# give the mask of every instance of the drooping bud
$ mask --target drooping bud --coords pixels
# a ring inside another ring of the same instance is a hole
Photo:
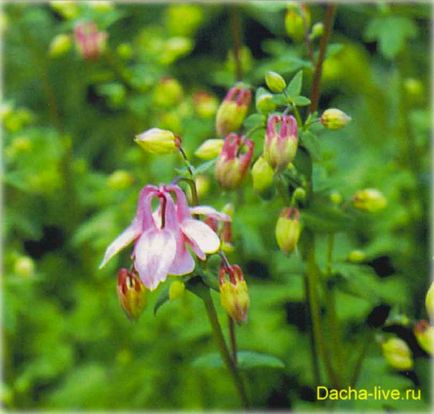
[[[159,81],[154,90],[153,100],[156,105],[167,108],[173,106],[177,104],[182,100],[183,94],[183,89],[181,84],[176,79],[168,77],[164,77]]]
[[[272,185],[273,180],[274,172],[268,163],[261,155],[254,164],[252,168],[253,187],[255,191],[261,193],[267,189]]]
[[[217,157],[221,152],[223,147],[224,141],[223,139],[208,139],[201,144],[194,154],[199,158],[205,160],[210,160]]]
[[[434,322],[434,282],[433,282],[430,287],[427,293],[426,297],[426,301],[425,301],[427,312],[431,320]]]
[[[147,302],[146,295],[146,288],[138,276],[133,272],[129,272],[127,269],[123,268],[118,271],[118,277],[117,288],[118,296],[121,306],[129,319],[132,320],[137,320],[140,316]]]
[[[171,153],[177,151],[180,145],[180,138],[178,137],[172,132],[168,130],[164,130],[157,128],[152,128],[140,134],[135,137],[135,142],[142,148],[147,152],[153,154],[164,154]]]
[[[251,100],[251,93],[248,88],[241,86],[233,86],[228,92],[225,98],[219,107],[216,116],[216,128],[217,132],[221,137],[231,132],[234,132],[238,130],[242,124],[247,113]]]
[[[215,115],[218,107],[218,102],[216,98],[212,95],[206,92],[201,91],[197,92],[193,96],[193,101],[194,109],[198,116],[202,118],[209,118]]]
[[[286,86],[286,82],[283,77],[279,74],[273,71],[268,71],[265,76],[265,81],[267,86],[272,92],[276,93],[280,93],[284,90]]]
[[[21,256],[16,259],[16,260],[14,264],[14,270],[15,274],[23,278],[29,278],[33,276],[35,272],[35,266],[34,262],[32,258],[27,256]]]
[[[343,128],[345,126],[351,121],[351,117],[346,114],[342,111],[335,108],[331,108],[324,111],[320,119],[321,124],[326,128],[334,130]]]
[[[305,5],[301,5],[294,1],[291,1],[288,5],[285,17],[285,25],[286,31],[288,35],[293,41],[298,42],[302,41],[305,37],[305,33],[309,30],[311,22],[311,18],[309,9]]]
[[[105,51],[108,36],[107,32],[99,31],[95,23],[91,22],[83,22],[77,24],[74,30],[75,42],[77,49],[82,57],[86,60],[91,60],[98,59],[101,54]]]
[[[297,127],[297,123],[295,119],[292,115],[273,115],[268,118],[266,134],[265,138],[263,155],[265,159],[274,170],[280,171],[286,168],[290,162],[292,162],[296,154],[298,144]],[[279,125],[279,131],[276,129]]]
[[[361,250],[352,250],[348,255],[348,256],[347,260],[352,263],[359,263],[363,262],[366,258],[366,253]]]
[[[429,324],[426,320],[422,320],[416,323],[414,330],[414,333],[419,344],[423,350],[429,354],[434,355],[434,327]]]
[[[399,370],[408,370],[412,369],[413,365],[413,358],[412,353],[406,342],[399,338],[391,338],[386,341],[382,343],[382,348],[383,354],[388,364],[392,367]]]
[[[70,50],[72,45],[72,41],[70,36],[66,34],[60,34],[56,36],[52,39],[52,40],[49,47],[49,56],[53,58],[56,58],[61,56],[65,54]]]
[[[263,114],[267,114],[275,110],[276,109],[276,105],[273,101],[273,95],[264,88],[259,87],[261,88],[257,88],[255,101],[256,107],[256,109]]]
[[[292,253],[296,247],[301,234],[300,214],[297,208],[284,208],[281,212],[275,228],[275,234],[277,243],[281,251],[285,253]]]
[[[217,180],[222,187],[227,190],[238,188],[246,174],[250,162],[253,155],[254,147],[254,142],[251,140],[231,132],[225,139],[222,150],[216,163],[215,174]],[[242,151],[246,148],[246,152]]]
[[[169,291],[169,299],[172,301],[177,299],[183,296],[185,292],[185,285],[182,281],[176,280],[170,284]]]
[[[383,194],[377,189],[367,188],[369,189],[358,190],[354,195],[352,201],[354,207],[360,210],[372,213],[374,213],[384,209],[387,205],[387,200]]]
[[[222,265],[219,272],[220,292],[221,305],[234,321],[240,324],[246,321],[250,302],[247,285],[244,279],[242,269],[237,265],[226,266]]]

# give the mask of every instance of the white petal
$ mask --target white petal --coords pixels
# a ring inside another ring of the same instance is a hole
[[[206,215],[217,220],[228,222],[232,221],[229,215],[222,213],[218,211],[212,207],[208,206],[195,206],[190,208],[191,215],[192,214],[197,214]]]
[[[175,257],[176,249],[176,239],[172,232],[165,230],[153,229],[142,234],[135,247],[135,256],[134,265],[147,289],[153,290],[157,287],[159,283],[165,280]]]
[[[177,248],[176,255],[170,269],[169,270],[169,274],[178,275],[178,276],[187,274],[191,273],[194,269],[195,263],[190,252],[186,249],[184,237],[181,234],[177,243]]]
[[[216,252],[219,248],[220,244],[220,240],[216,233],[206,224],[198,220],[191,219],[187,219],[181,223],[181,227],[183,232],[187,237],[189,239],[196,243],[201,250],[206,253],[212,253]]]
[[[136,217],[130,226],[125,229],[107,248],[105,253],[104,258],[99,267],[100,269],[116,254],[135,240],[141,233],[141,226],[138,219]]]

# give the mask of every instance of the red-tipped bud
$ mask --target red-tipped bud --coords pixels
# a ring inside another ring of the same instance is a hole
[[[216,128],[217,132],[221,137],[231,132],[237,131],[241,126],[247,113],[252,97],[251,93],[249,89],[241,86],[233,86],[228,92],[225,98],[218,109],[216,117]]]
[[[300,214],[297,208],[284,208],[281,213],[276,225],[275,232],[276,240],[279,247],[282,251],[286,253],[290,253],[294,251],[296,247],[301,233]]]
[[[215,175],[217,180],[222,187],[226,189],[235,189],[240,185],[246,173],[254,151],[254,142],[251,140],[231,132],[225,139],[222,150],[219,156],[216,164]],[[247,151],[243,152],[244,148]]]
[[[245,282],[241,268],[237,265],[226,266],[222,264],[219,273],[221,300],[221,304],[232,319],[238,323],[246,322],[247,318],[248,310],[250,304],[250,300],[246,282]]]
[[[85,60],[91,60],[98,59],[99,57],[104,51],[106,47],[107,37],[108,36],[107,32],[99,31],[95,23],[91,22],[78,23],[74,29],[75,41],[77,49],[81,55]]]
[[[129,272],[127,269],[123,268],[118,271],[118,277],[117,290],[119,299],[121,306],[129,319],[133,320],[137,320],[140,316],[146,304],[146,288],[138,276],[133,272]]]
[[[268,118],[266,134],[265,138],[263,155],[265,159],[274,170],[284,170],[295,157],[298,144],[297,127],[297,123],[294,117],[290,115],[273,115]]]
[[[428,321],[422,320],[416,324],[414,329],[414,333],[419,344],[423,350],[432,355],[434,355],[434,327],[430,325]]]

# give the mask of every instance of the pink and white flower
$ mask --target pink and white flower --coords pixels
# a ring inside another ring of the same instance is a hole
[[[97,59],[104,51],[106,47],[107,38],[108,36],[107,32],[99,31],[97,25],[93,22],[80,22],[75,26],[74,33],[75,40],[76,46],[79,52],[85,60],[90,60]]]
[[[190,252],[190,248],[200,260],[205,260],[207,254],[215,253],[220,248],[220,240],[216,233],[206,224],[192,216],[202,214],[213,217],[219,220],[230,221],[230,217],[208,206],[201,206],[189,207],[184,193],[178,185],[156,186],[148,185],[142,189],[139,198],[136,214],[132,222],[108,247],[100,267],[101,268],[116,254],[134,241],[134,247],[132,255],[134,266],[144,284],[148,289],[153,290],[167,278],[168,274],[177,275],[191,274],[196,264]],[[152,203],[154,199],[159,199],[158,207],[153,211]]]

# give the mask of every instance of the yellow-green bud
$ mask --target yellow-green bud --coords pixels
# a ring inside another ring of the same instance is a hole
[[[97,0],[99,1],[89,1],[87,4],[94,10],[98,12],[103,13],[109,12],[113,10],[113,2],[109,1],[101,0]]]
[[[202,22],[204,11],[199,5],[193,4],[171,4],[166,10],[166,17],[165,21],[169,31],[172,35],[183,36],[190,36],[194,34]]]
[[[50,6],[58,13],[63,17],[66,19],[71,20],[79,16],[79,10],[78,5],[76,1],[61,0],[59,1],[52,1],[50,2]]]
[[[366,258],[366,253],[361,250],[352,250],[348,255],[348,261],[352,263],[359,263],[363,262]]]
[[[345,126],[351,121],[351,117],[350,117],[342,111],[335,108],[331,108],[324,111],[320,119],[321,123],[325,128],[334,130],[343,128]]]
[[[319,22],[313,25],[311,35],[311,40],[318,38],[322,36],[324,32],[324,27],[323,23]]]
[[[356,192],[352,199],[354,207],[360,210],[372,213],[374,213],[384,209],[387,205],[387,200],[383,194],[379,190],[375,189],[368,188]]]
[[[281,75],[277,73],[272,71],[268,71],[265,76],[265,81],[267,86],[272,92],[276,93],[280,93],[285,89],[286,85],[286,83],[284,79]]]
[[[154,154],[164,154],[171,153],[177,151],[180,145],[180,138],[178,137],[172,132],[168,130],[164,130],[157,128],[153,128],[146,131],[141,134],[136,136],[135,142],[147,152]]]
[[[114,190],[121,190],[127,188],[134,182],[134,178],[128,171],[122,170],[118,170],[114,172],[108,177],[107,183],[110,188]]]
[[[296,247],[301,234],[300,212],[295,208],[284,208],[281,212],[275,228],[275,234],[277,243],[281,251],[285,253],[292,253]]]
[[[221,152],[223,147],[224,141],[223,139],[208,139],[201,144],[199,148],[194,152],[195,156],[201,159],[206,160],[210,160],[217,157]]]
[[[414,329],[414,333],[419,344],[423,350],[429,354],[434,355],[434,327],[430,325],[427,321],[421,319],[416,325]]]
[[[72,40],[70,36],[66,34],[60,34],[56,36],[52,39],[52,40],[49,47],[49,56],[55,58],[59,57],[65,54],[71,49],[72,45]]]
[[[383,354],[388,364],[392,367],[399,370],[408,370],[412,369],[413,365],[413,358],[412,353],[406,342],[401,339],[397,338],[391,338],[386,341],[382,343],[382,348]]]
[[[273,101],[273,95],[267,91],[263,88],[258,88],[256,94],[255,102],[256,106],[256,109],[263,114],[267,115],[269,113],[275,110],[276,109],[276,105]]]
[[[305,37],[305,33],[309,30],[311,22],[311,18],[309,9],[304,5],[300,5],[295,2],[289,2],[285,17],[285,25],[286,31],[288,35],[293,41],[297,42],[301,42]]]
[[[252,168],[253,187],[255,191],[261,193],[272,185],[273,181],[274,171],[266,160],[261,156],[260,156],[255,163]]]
[[[404,82],[404,87],[407,94],[413,97],[418,97],[422,95],[424,90],[422,82],[418,79],[411,78],[407,78]]]
[[[303,203],[306,199],[306,192],[303,188],[299,187],[294,191],[293,196],[293,198],[295,201]]]
[[[197,175],[195,179],[195,182],[198,195],[199,199],[205,197],[208,193],[210,189],[210,180],[208,176],[204,175]]]
[[[117,288],[118,296],[121,306],[129,319],[134,320],[138,319],[146,305],[147,301],[147,291],[145,286],[140,279],[134,272],[130,272],[126,269],[119,269]]]
[[[434,321],[434,282],[433,282],[430,287],[427,293],[426,298],[425,305],[426,303],[426,309],[429,316],[432,321]]]
[[[214,116],[218,108],[218,102],[216,98],[212,95],[206,92],[201,91],[197,92],[193,95],[193,99],[194,109],[200,118],[209,118]]]
[[[185,284],[181,281],[176,280],[171,283],[169,289],[169,299],[172,301],[182,297],[184,295],[185,291]]]
[[[24,278],[28,278],[33,276],[35,271],[35,266],[34,262],[30,257],[26,256],[21,256],[16,259],[14,266],[14,272],[15,274]]]
[[[332,203],[336,205],[340,205],[342,203],[343,199],[341,193],[340,193],[337,191],[333,191],[330,195],[330,199]]]
[[[219,273],[221,305],[233,320],[240,324],[246,321],[250,302],[247,285],[244,279],[241,268],[237,265],[226,267],[222,265]],[[228,275],[229,280],[225,279]]]
[[[130,43],[123,43],[119,45],[118,46],[116,50],[116,51],[119,57],[126,60],[131,58],[133,55],[133,49]]]
[[[156,86],[154,91],[153,100],[156,105],[167,108],[177,104],[182,100],[183,96],[183,90],[182,86],[176,79],[167,77],[160,80],[160,81]]]

